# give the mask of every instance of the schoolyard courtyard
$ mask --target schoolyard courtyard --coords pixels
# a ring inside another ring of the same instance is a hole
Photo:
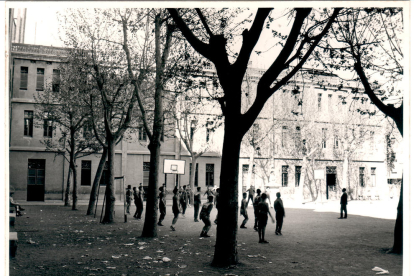
[[[99,221],[102,206],[98,205],[97,217],[85,216],[87,206],[81,203],[76,212],[70,208],[52,204],[32,205],[24,203],[25,210],[23,216],[16,218],[15,230],[18,234],[18,245],[16,257],[10,259],[9,268],[10,275],[149,275],[348,275],[377,275],[372,269],[376,266],[388,271],[390,275],[402,275],[402,255],[386,254],[386,250],[392,246],[397,200],[384,200],[382,201],[350,201],[348,208],[348,219],[339,220],[339,202],[298,204],[285,202],[286,214],[281,236],[275,236],[275,226],[270,219],[266,231],[266,238],[270,244],[258,244],[258,234],[253,229],[254,219],[252,205],[248,207],[249,216],[248,229],[238,229],[238,249],[240,264],[234,267],[224,268],[217,268],[210,266],[214,251],[216,228],[214,223],[209,233],[211,238],[199,238],[203,223],[193,221],[193,208],[187,209],[186,218],[180,217],[176,225],[176,231],[171,231],[170,227],[172,219],[171,204],[167,205],[167,215],[156,239],[140,238],[144,221],[137,220],[132,217],[134,206],[126,224],[123,215],[123,205],[116,205],[116,222],[109,225],[101,225]],[[216,215],[216,208],[211,214],[212,222]],[[238,217],[241,225],[242,217]]]

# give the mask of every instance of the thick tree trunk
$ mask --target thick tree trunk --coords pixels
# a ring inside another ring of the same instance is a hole
[[[222,161],[221,165],[220,186],[220,193],[219,202],[220,209],[218,210],[217,235],[214,257],[212,265],[222,267],[233,265],[238,263],[237,241],[238,219],[238,184],[240,148],[242,137],[235,128],[237,128],[237,123],[232,123],[228,121],[225,124]]]
[[[150,154],[150,164],[149,183],[147,191],[147,201],[144,226],[143,228],[142,237],[157,237],[157,197],[159,169],[160,147],[161,146],[160,141],[164,122],[163,107],[163,79],[166,59],[168,59],[172,30],[167,25],[167,34],[163,53],[161,54],[161,37],[160,33],[161,29],[161,15],[157,14],[155,20],[155,44],[156,70],[155,83],[154,106],[154,115],[153,132],[149,146]]]
[[[403,253],[403,181],[402,179],[400,193],[400,197],[397,209],[397,217],[394,230],[394,243],[393,247],[390,251],[390,253],[394,253],[401,254]]]
[[[113,135],[107,135],[108,153],[109,177],[109,184],[108,182],[106,188],[105,192],[106,202],[104,218],[103,217],[102,223],[112,223],[114,220],[114,210],[116,197],[115,199],[114,173],[114,169],[115,147],[115,139],[111,136]]]
[[[94,180],[91,191],[89,203],[87,213],[86,215],[93,215],[96,202],[98,193],[100,187],[99,185],[102,174],[106,160],[108,155],[108,151],[106,147],[104,147],[103,150],[99,164],[95,175]]]
[[[157,220],[158,216],[157,205],[158,178],[159,165],[160,151],[160,145],[154,145],[152,141],[149,146],[150,152],[150,165],[149,182],[146,195],[146,205],[145,220],[143,229],[142,233],[142,237],[157,237]]]
[[[69,198],[70,190],[71,176],[72,172],[72,168],[69,166],[68,174],[67,179],[67,184],[65,194],[65,201],[64,206],[70,206]]]

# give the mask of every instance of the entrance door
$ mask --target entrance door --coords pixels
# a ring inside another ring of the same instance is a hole
[[[28,159],[28,170],[27,193],[27,201],[44,201],[45,185],[45,159]]]
[[[334,166],[327,166],[326,169],[326,198],[329,199],[329,191],[335,191],[336,187],[336,167]]]

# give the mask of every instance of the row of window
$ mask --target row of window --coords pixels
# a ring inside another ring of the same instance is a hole
[[[91,174],[92,161],[86,160],[82,160],[81,169],[81,186],[91,186],[91,180],[92,172]],[[214,164],[206,164],[206,173],[205,184],[208,188],[208,186],[214,186]],[[148,186],[149,182],[149,178],[150,164],[149,162],[143,162],[143,186]],[[105,185],[109,183],[109,169],[108,162],[105,163],[100,183],[100,185]],[[195,181],[194,185],[198,188],[198,163],[196,164]],[[190,175],[192,170],[192,165],[190,162]]]
[[[318,93],[318,99],[317,103],[318,111],[322,111],[322,93]],[[345,97],[341,95],[338,95],[338,102],[342,104],[342,105],[346,105]],[[328,106],[333,106],[332,103],[332,94],[328,94]],[[361,101],[364,102],[368,102],[368,98],[363,97]],[[352,99],[360,99],[359,97],[355,97]],[[371,104],[373,104],[372,101]]]
[[[298,149],[303,148],[303,150],[306,150],[306,139],[301,140],[301,128],[296,126],[296,130],[293,134],[293,138],[295,147]],[[289,135],[287,126],[282,126],[281,146],[284,148],[288,146],[288,140],[289,142],[288,135]],[[322,139],[321,144],[322,148],[326,148],[327,146],[328,137],[327,132],[328,134],[328,129],[326,128],[322,128]],[[333,146],[334,150],[339,148],[339,137],[336,135],[333,136],[334,140]],[[374,136],[375,132],[374,131],[370,131],[369,133],[370,137],[369,136],[371,148],[374,146],[373,139],[374,141]],[[360,135],[361,139],[364,135],[364,130],[360,128]]]
[[[29,68],[23,66],[19,69],[21,69],[20,74],[20,90],[26,90],[28,89],[29,77],[28,79],[29,73]],[[35,68],[37,69],[36,73],[36,91],[42,91],[44,90],[45,74],[45,69],[43,68]],[[53,68],[52,83],[52,91],[55,92],[59,92],[60,86],[60,70],[54,69]]]
[[[33,111],[24,111],[24,136],[29,137],[33,137]],[[53,134],[53,124],[52,120],[48,119],[44,119],[43,122],[43,136],[46,137],[51,138]]]
[[[283,187],[287,187],[289,178],[288,175],[289,166],[287,165],[283,165],[282,167],[281,182],[281,186]],[[365,179],[365,167],[359,167],[359,185],[364,188],[366,184]],[[302,166],[295,166],[295,187],[299,187],[301,175],[301,172]],[[375,187],[376,185],[376,167],[371,167],[371,179],[370,177],[371,183],[371,187]],[[249,165],[244,164],[242,167],[242,180],[244,186],[246,176],[249,168]],[[327,173],[330,174],[335,174],[336,176],[336,167],[327,167]],[[253,172],[252,176],[253,178],[254,170],[255,166],[253,165]]]

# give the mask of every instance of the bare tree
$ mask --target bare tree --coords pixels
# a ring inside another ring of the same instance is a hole
[[[63,156],[68,161],[69,165],[67,184],[65,195],[65,206],[69,206],[69,198],[71,175],[73,184],[72,197],[72,209],[77,211],[77,169],[76,160],[81,157],[95,153],[100,150],[100,146],[96,140],[88,133],[83,130],[90,114],[84,100],[87,98],[88,89],[86,73],[82,64],[84,60],[72,58],[72,54],[68,49],[68,56],[65,64],[63,64],[56,70],[52,80],[48,81],[44,91],[34,96],[36,104],[36,108],[35,117],[39,123],[36,126],[44,129],[44,139],[42,142],[46,147],[46,151],[52,151]]]
[[[316,53],[326,69],[348,70],[356,75],[362,85],[361,89],[379,110],[394,121],[402,137],[403,135],[403,88],[401,82],[404,72],[402,62],[404,58],[403,43],[403,8],[360,8],[356,9],[348,9],[334,24],[330,35],[325,42],[320,44],[321,50]],[[400,200],[397,209],[397,216],[394,234],[394,246],[389,252],[402,253],[403,226],[403,185],[401,185]],[[388,101],[393,98],[393,103]]]
[[[250,28],[242,31],[242,41],[240,49],[235,51],[238,55],[232,55],[228,43],[229,35],[224,32],[228,31],[225,20],[221,20],[221,28],[211,28],[209,24],[209,17],[200,9],[184,13],[180,10],[174,9],[168,9],[171,15],[184,36],[196,51],[211,61],[215,66],[220,85],[223,90],[223,96],[218,99],[224,116],[224,136],[222,162],[220,181],[220,204],[222,208],[219,213],[218,220],[217,237],[213,265],[228,266],[238,262],[237,245],[238,191],[238,182],[240,145],[243,137],[253,124],[268,99],[291,79],[306,61],[323,36],[327,33],[341,9],[336,9],[331,13],[325,10],[320,14],[323,18],[317,22],[313,22],[309,16],[313,9],[295,9],[290,14],[294,18],[291,30],[278,56],[265,72],[258,82],[255,101],[245,113],[241,114],[241,103],[243,79],[246,73],[250,57],[264,28],[274,20],[270,17],[271,9],[258,9]],[[197,17],[201,20],[197,28],[203,30],[204,36],[199,36],[192,24],[187,24],[186,19]],[[288,72],[283,78],[277,79],[283,71]],[[231,35],[236,34],[229,31]]]

